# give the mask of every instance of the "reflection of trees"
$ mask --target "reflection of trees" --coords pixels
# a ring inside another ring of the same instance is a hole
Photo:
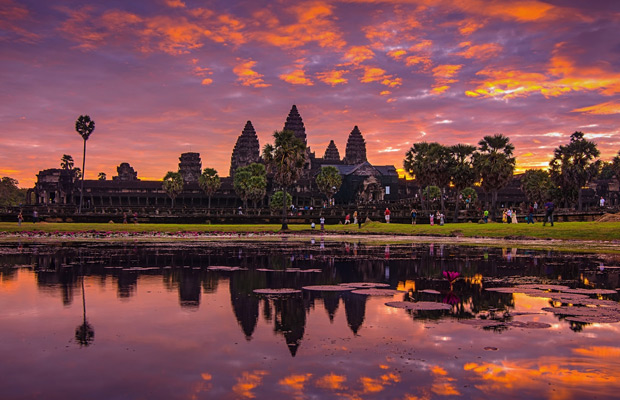
[[[364,321],[366,304],[368,296],[362,295],[358,295],[347,292],[342,295],[344,304],[347,321],[348,325],[354,334],[357,335],[357,333],[361,327]]]
[[[76,328],[75,334],[75,338],[78,343],[82,346],[87,346],[91,344],[94,340],[94,328],[88,322],[86,318],[86,309],[85,292],[84,277],[83,264],[81,267],[81,288],[82,292],[83,314],[83,323]]]
[[[275,315],[275,321],[274,328],[275,332],[283,334],[290,352],[293,357],[295,356],[304,334],[305,328],[306,317],[303,300],[301,296],[293,296],[285,298],[277,298],[273,300]]]
[[[230,292],[232,305],[236,318],[244,333],[247,340],[250,340],[257,324],[259,312],[259,298],[253,292],[254,289],[267,287],[265,285],[264,274],[257,271],[239,271],[231,273],[230,282]]]

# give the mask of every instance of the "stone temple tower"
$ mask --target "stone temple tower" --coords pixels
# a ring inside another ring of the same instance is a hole
[[[251,122],[252,121],[247,121],[245,126],[241,134],[238,138],[231,156],[231,163],[229,176],[233,176],[236,169],[254,163],[259,162],[260,158],[260,152],[259,143],[256,132]]]
[[[356,125],[351,132],[348,138],[346,149],[345,157],[343,160],[345,164],[349,164],[353,165],[362,163],[367,161],[365,141],[358,127]]]
[[[331,140],[324,154],[323,159],[324,161],[333,162],[341,162],[339,152],[333,140]]]
[[[293,105],[286,120],[283,130],[288,130],[294,132],[296,137],[300,139],[307,145],[307,140],[306,136],[305,127],[301,117],[297,109],[296,105]]]
[[[183,179],[184,183],[191,183],[198,182],[198,179],[201,174],[202,170],[201,158],[199,153],[190,152],[186,153],[182,153],[180,159],[179,168],[179,172]]]

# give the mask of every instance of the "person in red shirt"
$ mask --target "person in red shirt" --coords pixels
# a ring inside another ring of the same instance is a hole
[[[390,216],[391,212],[390,212],[389,208],[386,208],[385,213],[384,211],[385,219],[386,223],[390,223]]]

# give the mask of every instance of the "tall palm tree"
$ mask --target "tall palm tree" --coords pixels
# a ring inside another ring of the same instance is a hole
[[[479,143],[479,151],[475,154],[474,161],[474,168],[482,180],[481,185],[485,192],[490,192],[492,196],[491,203],[491,219],[494,220],[496,213],[496,204],[498,191],[507,185],[512,178],[517,160],[513,156],[514,147],[509,138],[501,134],[497,134],[492,136],[485,136]]]
[[[95,128],[95,122],[87,115],[80,115],[76,121],[75,128],[80,135],[83,139],[84,143],[83,156],[83,166],[81,172],[82,175],[81,180],[80,201],[78,211],[80,214],[83,202],[84,181],[85,171],[85,164],[86,142],[94,130]]]
[[[445,192],[451,181],[452,166],[455,162],[451,156],[449,148],[438,143],[430,143],[428,154],[428,164],[427,168],[432,184],[440,188],[441,193],[440,197],[440,206],[443,214],[445,212]]]
[[[301,176],[306,158],[306,146],[304,142],[295,136],[294,132],[286,130],[281,131],[275,131],[273,135],[275,140],[274,145],[266,144],[263,150],[263,158],[265,161],[269,172],[273,174],[274,180],[282,189],[284,193],[283,198],[287,199],[288,188],[295,184]],[[286,201],[283,201],[282,214],[282,230],[288,230],[287,217]]]
[[[174,208],[174,202],[176,197],[182,192],[183,188],[183,180],[181,174],[177,172],[168,171],[163,180],[163,188],[164,190],[172,200],[172,208]]]
[[[418,188],[418,192],[423,210],[425,206],[423,195],[423,189],[432,184],[431,176],[429,173],[429,152],[432,144],[425,142],[419,142],[413,144],[409,151],[407,151],[403,165],[406,172],[415,179]]]
[[[454,221],[458,222],[459,209],[460,203],[459,198],[461,191],[470,186],[477,180],[477,174],[473,167],[473,157],[476,149],[475,146],[463,144],[459,144],[449,147],[449,149],[453,162],[451,166],[451,179],[455,189],[455,210]]]
[[[203,172],[199,177],[198,181],[201,188],[208,196],[208,209],[210,214],[211,202],[211,197],[221,186],[221,181],[217,171],[212,168],[205,168]]]
[[[582,194],[581,189],[597,175],[600,169],[600,160],[594,160],[601,154],[594,142],[586,140],[582,132],[575,132],[571,135],[569,144],[565,146],[561,145],[554,150],[554,156],[550,162],[550,176],[555,185],[561,188],[566,206],[577,198],[578,204],[578,210],[582,211]]]

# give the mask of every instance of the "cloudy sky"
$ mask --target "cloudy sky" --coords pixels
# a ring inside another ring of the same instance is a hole
[[[57,167],[63,154],[71,154],[81,167],[83,142],[73,127],[78,116],[86,113],[96,121],[96,128],[87,145],[86,178],[96,178],[98,172],[116,176],[116,165],[128,161],[143,179],[161,179],[167,170],[177,170],[179,154],[189,151],[201,153],[203,167],[213,167],[227,177],[231,151],[247,120],[252,120],[262,146],[271,141],[274,130],[280,130],[292,105],[296,104],[303,118],[312,150],[320,157],[332,138],[343,155],[349,131],[357,124],[366,140],[370,163],[401,166],[406,150],[417,141],[436,141],[448,145],[459,143],[475,144],[485,135],[500,133],[509,136],[516,147],[519,169],[546,166],[555,147],[568,142],[570,134],[579,129],[598,144],[604,160],[610,160],[620,147],[620,2],[615,0],[344,0],[340,1],[192,0],[110,0],[104,1],[0,0],[0,176],[16,177],[23,188],[33,186],[38,170]]]

